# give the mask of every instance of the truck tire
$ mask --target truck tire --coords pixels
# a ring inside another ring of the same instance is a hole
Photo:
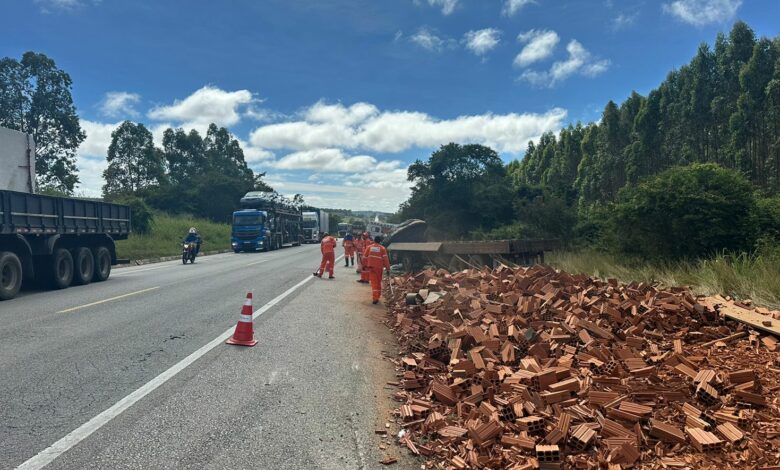
[[[110,275],[112,267],[111,260],[111,255],[107,247],[100,246],[94,249],[93,248],[94,269],[93,282],[101,282],[107,280]]]
[[[16,254],[9,252],[0,252],[0,300],[8,300],[14,298],[18,293],[22,284],[23,275],[21,263]]]
[[[55,250],[53,254],[49,257],[48,274],[50,287],[54,289],[64,289],[70,286],[73,280],[73,258],[70,252],[64,248],[60,248]]]
[[[87,285],[92,281],[95,273],[95,262],[91,250],[85,247],[79,247],[72,251],[72,255],[74,264],[73,275],[73,285]]]

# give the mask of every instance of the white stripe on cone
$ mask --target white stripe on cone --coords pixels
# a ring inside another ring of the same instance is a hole
[[[243,315],[243,313],[240,317],[239,322],[252,323],[252,315]]]

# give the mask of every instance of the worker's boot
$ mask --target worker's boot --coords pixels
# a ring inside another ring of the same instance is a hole
[[[349,267],[349,258],[345,257],[345,267]]]

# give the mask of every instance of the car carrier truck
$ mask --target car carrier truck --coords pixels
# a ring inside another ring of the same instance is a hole
[[[303,242],[302,217],[300,209],[292,204],[292,202],[275,192],[266,192],[254,191],[248,193],[240,200],[240,204],[243,209],[233,213],[231,240],[232,249],[236,253],[243,251],[271,251],[287,246],[298,246]]]
[[[34,141],[26,134],[0,127],[0,300],[8,300],[16,296],[23,284],[33,281],[40,285],[57,289],[103,281],[109,278],[112,266],[117,262],[115,241],[126,239],[131,231],[130,209],[126,206],[90,200],[48,196],[35,194]]]

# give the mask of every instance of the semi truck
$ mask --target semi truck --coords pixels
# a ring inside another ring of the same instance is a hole
[[[286,198],[274,192],[253,191],[246,194],[240,201],[242,209],[233,213],[231,241],[232,248],[235,253],[246,251],[271,251],[287,246],[299,246],[303,241],[302,218],[300,209],[294,205]]]
[[[348,223],[339,223],[337,227],[338,227],[338,237],[340,238],[344,238],[348,233],[352,233],[352,225]]]
[[[34,281],[38,285],[55,289],[63,289],[73,285],[81,285],[108,280],[113,265],[117,263],[115,241],[127,239],[131,231],[130,207],[98,201],[35,194],[34,143],[30,135],[0,127],[0,301],[15,298],[22,286]]]
[[[327,212],[320,209],[313,209],[302,213],[303,223],[303,231],[304,243],[319,243],[323,233],[330,231],[329,222],[329,215]]]

